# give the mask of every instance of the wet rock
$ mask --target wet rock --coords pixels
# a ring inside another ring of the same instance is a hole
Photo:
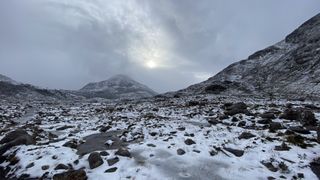
[[[62,164],[58,164],[55,168],[54,170],[68,170],[69,168],[69,166]]]
[[[83,170],[72,170],[70,171],[58,174],[56,174],[53,176],[53,180],[86,180],[88,179],[85,171]]]
[[[190,145],[197,144],[191,139],[186,139],[185,142],[186,145]]]
[[[127,149],[123,148],[119,148],[117,152],[114,154],[117,155],[125,157],[131,157],[131,154]]]
[[[111,173],[116,172],[118,168],[117,167],[113,167],[113,168],[108,169],[104,172],[107,173]]]
[[[5,144],[0,147],[0,156],[6,152],[6,151],[15,146],[22,145],[29,145],[34,144],[36,143],[32,136],[29,135],[26,131],[20,130],[16,130],[7,134],[0,142],[0,144]]]
[[[110,159],[107,160],[108,165],[111,166],[112,166],[120,161],[121,160],[117,157]]]
[[[275,146],[275,150],[278,151],[289,151],[291,148],[284,142],[279,146]]]
[[[99,153],[95,152],[94,152],[90,154],[88,158],[90,169],[94,169],[102,165],[103,163],[103,161]]]
[[[177,154],[180,155],[184,155],[186,152],[182,149],[177,149]]]
[[[235,149],[231,148],[225,148],[223,149],[229,152],[238,157],[240,157],[244,155],[244,151],[242,150]]]
[[[249,132],[244,132],[237,138],[242,139],[249,139],[255,137],[256,137],[256,136]]]

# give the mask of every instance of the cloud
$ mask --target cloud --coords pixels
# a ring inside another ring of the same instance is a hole
[[[197,82],[201,81],[214,74],[233,62],[243,59],[255,51],[281,40],[296,27],[309,18],[320,11],[320,2],[316,0],[301,1],[297,0],[268,0],[263,1],[245,0],[240,2],[216,0],[204,0],[195,2],[191,0],[179,1],[163,0],[159,1],[141,0],[63,0],[2,0],[0,4],[0,65],[0,72],[20,81],[51,88],[78,89],[88,82],[103,80],[115,74],[127,74],[157,91],[162,92],[180,89]]]

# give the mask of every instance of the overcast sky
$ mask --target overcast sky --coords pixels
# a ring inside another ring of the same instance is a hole
[[[125,74],[159,92],[177,90],[207,79],[232,63],[246,58],[257,50],[264,48],[281,40],[289,33],[305,21],[320,12],[320,0],[201,0],[197,1],[191,0],[0,0],[0,73],[8,76],[18,81],[48,88],[65,89],[79,89],[88,82],[104,80],[115,74]]]

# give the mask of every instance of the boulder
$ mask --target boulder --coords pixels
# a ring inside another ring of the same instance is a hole
[[[99,153],[98,152],[94,152],[90,154],[88,158],[90,168],[93,169],[94,169],[102,165],[103,163],[103,161]]]
[[[15,146],[22,145],[29,145],[34,144],[36,143],[32,136],[31,136],[25,131],[21,130],[17,130],[9,133],[0,141],[0,144],[4,144],[4,145],[0,147],[0,156],[4,154],[6,151]]]
[[[237,138],[242,139],[249,139],[255,137],[256,137],[256,136],[249,132],[244,132]]]
[[[125,157],[131,157],[131,154],[127,149],[123,148],[119,148],[117,152],[114,154],[117,155]]]
[[[240,157],[244,155],[244,151],[242,150],[235,149],[231,148],[225,148],[223,149],[229,152],[238,157]]]
[[[180,155],[184,155],[186,152],[182,149],[178,148],[180,149],[177,149],[177,154]]]
[[[53,176],[53,180],[86,180],[88,179],[85,171],[81,169],[82,170],[72,170],[58,174],[56,174]]]

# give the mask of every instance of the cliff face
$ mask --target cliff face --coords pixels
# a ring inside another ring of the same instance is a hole
[[[232,64],[216,75],[201,83],[191,86],[178,92],[182,93],[212,93],[219,94],[223,93],[234,94],[277,95],[288,97],[286,96],[303,97],[320,96],[320,13],[306,22],[280,42],[276,44],[253,54],[245,60]]]

